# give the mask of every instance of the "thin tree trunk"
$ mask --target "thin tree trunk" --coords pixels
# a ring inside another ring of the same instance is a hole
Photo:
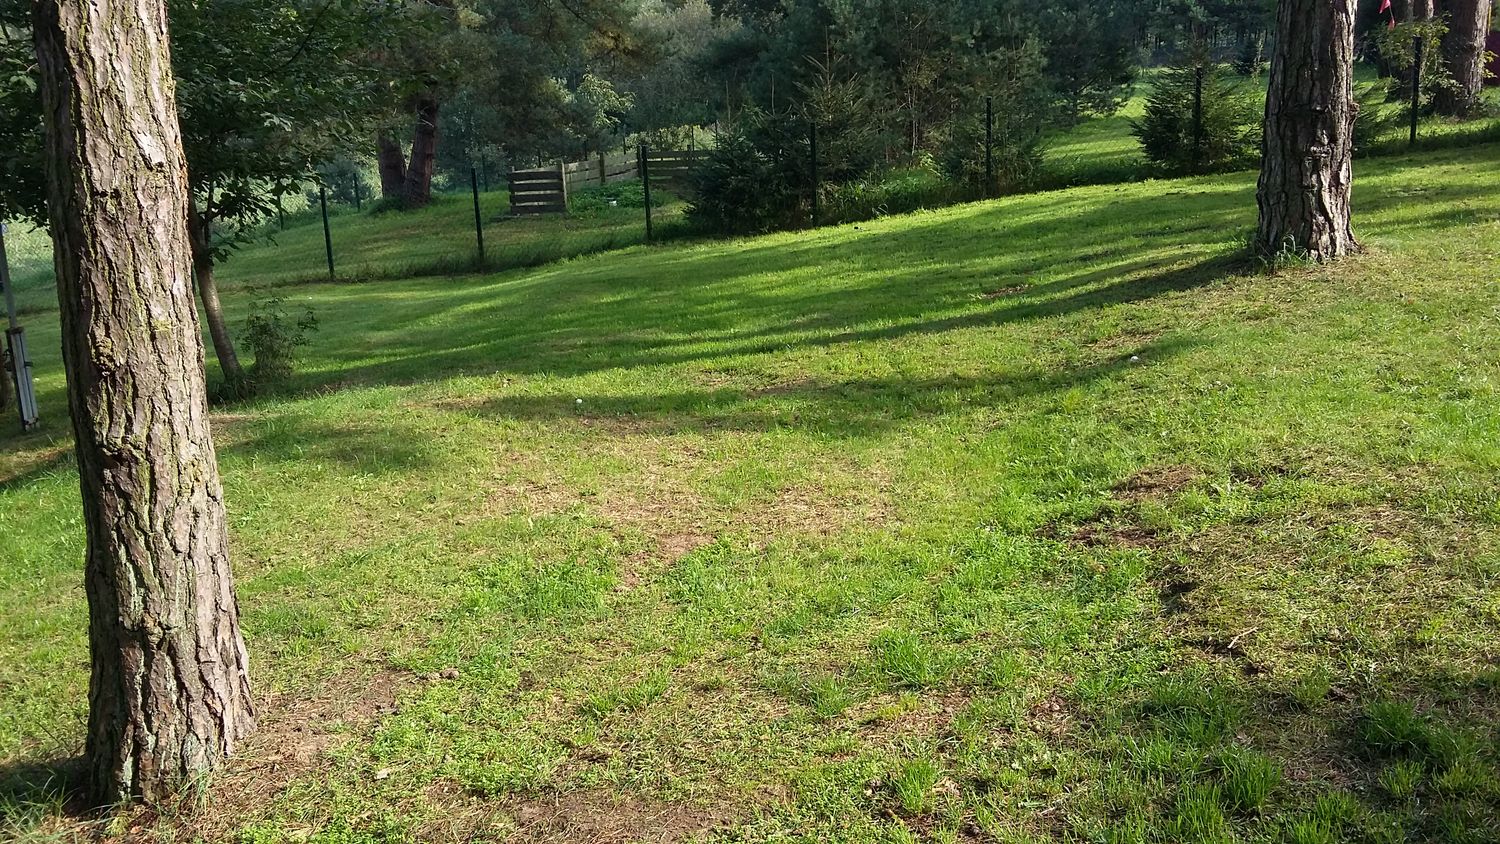
[[[1445,115],[1461,117],[1471,116],[1478,110],[1486,69],[1485,65],[1486,39],[1490,26],[1491,6],[1490,0],[1449,0],[1446,6],[1449,16],[1448,30],[1442,41],[1442,55],[1455,83],[1453,90],[1443,89],[1438,91],[1436,97],[1436,110]]]
[[[418,207],[430,203],[432,178],[435,164],[435,153],[438,140],[438,128],[439,104],[434,96],[424,95],[416,101],[414,132],[410,158],[407,168],[403,196],[405,203],[410,207]]]
[[[215,351],[225,382],[227,393],[232,396],[243,396],[248,385],[223,313],[214,274],[214,261],[212,256],[211,221],[206,214],[200,214],[190,197],[188,233],[192,258],[193,273],[201,305]]]
[[[1257,248],[1264,257],[1290,252],[1319,260],[1335,258],[1358,249],[1350,223],[1351,159],[1352,135],[1356,109],[1353,99],[1353,32],[1356,0],[1280,0],[1277,11],[1278,35],[1272,57],[1265,117],[1262,166],[1257,193],[1259,212]]]
[[[382,131],[376,137],[377,158],[383,198],[390,199],[401,197],[404,188],[407,167],[404,154],[399,143]]]
[[[49,200],[69,397],[81,487],[87,545],[84,578],[88,603],[91,670],[86,750],[94,800],[165,797],[217,766],[254,727],[246,658],[233,592],[223,500],[207,413],[202,348],[190,278],[191,256],[186,227],[188,186],[179,130],[163,0],[109,3],[38,0],[34,7],[34,29],[48,142]]]

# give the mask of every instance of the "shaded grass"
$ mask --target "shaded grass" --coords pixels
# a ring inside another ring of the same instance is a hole
[[[1252,174],[1076,189],[802,233],[618,252],[524,271],[294,289],[289,305],[313,307],[323,323],[291,391],[216,414],[244,621],[264,712],[262,741],[218,780],[209,803],[130,815],[148,837],[256,842],[717,837],[725,840],[1486,841],[1495,829],[1497,578],[1500,574],[1494,269],[1500,265],[1500,148],[1489,146],[1357,164],[1356,226],[1370,253],[1335,265],[1259,275],[1239,259],[1254,214]],[[66,459],[55,327],[35,326],[46,427],[6,443],[0,478],[0,759],[8,774],[6,822],[25,836],[77,829],[37,771],[79,749],[86,682],[76,477]],[[383,677],[396,688],[390,706],[362,707],[349,674]],[[247,297],[235,288],[226,303],[238,319]]]

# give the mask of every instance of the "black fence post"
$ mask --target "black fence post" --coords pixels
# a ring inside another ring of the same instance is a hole
[[[1424,38],[1419,35],[1414,38],[1414,58],[1412,70],[1411,109],[1410,115],[1409,145],[1413,145],[1417,142],[1420,101],[1421,83],[1424,55]]]
[[[323,226],[329,281],[335,280],[335,271],[334,256],[331,238],[331,231],[329,222],[327,202],[326,186],[320,185],[319,195]]]
[[[993,131],[994,127],[993,96],[985,96],[986,115],[985,120],[985,183],[984,190],[986,196],[993,196],[995,192],[995,183],[993,153],[994,146]]]
[[[362,211],[362,195],[360,179],[357,174],[353,178],[353,192],[357,211]]]
[[[811,181],[810,224],[816,227],[819,217],[819,198],[820,178],[818,160],[818,135],[816,123],[809,123],[810,177]]]
[[[645,236],[648,243],[653,241],[653,231],[650,176],[649,169],[649,147],[643,140],[639,147],[639,169],[642,182],[645,208]]]
[[[471,183],[477,246],[478,261],[481,266],[485,263],[485,251],[481,210],[480,201],[478,172],[471,163]]]
[[[1200,63],[1195,68],[1195,81],[1193,109],[1193,164],[1195,169],[1202,168],[1203,124],[1203,87],[1205,72],[1205,67]]]
[[[284,213],[283,200],[282,196],[278,195],[277,198],[277,210],[279,229],[284,231],[285,227],[285,217]]]

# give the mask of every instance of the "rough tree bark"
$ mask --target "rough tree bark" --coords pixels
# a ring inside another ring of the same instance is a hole
[[[163,0],[106,3],[36,0],[33,21],[47,136],[49,200],[68,386],[87,537],[84,581],[88,602],[91,670],[86,748],[93,797],[100,802],[162,798],[219,764],[254,727],[246,661],[232,585],[222,494],[207,414],[201,343],[190,276],[191,257],[186,228],[188,188],[177,115]]]
[[[1438,112],[1451,116],[1466,117],[1474,114],[1479,106],[1486,69],[1484,60],[1486,37],[1490,27],[1491,0],[1448,0],[1444,7],[1449,17],[1448,28],[1441,45],[1443,58],[1455,82],[1454,90],[1443,89],[1437,92],[1435,102]]]
[[[1277,38],[1272,57],[1265,114],[1262,167],[1257,192],[1259,219],[1256,247],[1264,257],[1290,251],[1319,261],[1334,258],[1359,249],[1350,225],[1351,159],[1353,125],[1357,108],[1352,97],[1355,0],[1279,0],[1277,11]]]
[[[376,136],[377,161],[381,183],[382,197],[386,199],[393,199],[402,196],[406,177],[406,161],[400,144],[383,131]]]
[[[431,199],[431,186],[435,162],[435,154],[438,137],[439,102],[432,94],[423,94],[415,100],[415,125],[410,156],[406,169],[403,198],[408,207],[418,207],[428,204]]]
[[[226,322],[218,294],[214,271],[215,263],[212,256],[212,219],[211,208],[200,213],[194,200],[189,198],[188,232],[194,277],[213,346],[230,395],[242,395],[246,387],[246,377]]]

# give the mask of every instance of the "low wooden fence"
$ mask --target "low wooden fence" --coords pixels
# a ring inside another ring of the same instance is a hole
[[[512,215],[529,215],[566,212],[569,192],[583,187],[608,184],[640,178],[640,155],[624,155],[610,156],[601,154],[593,158],[541,168],[515,171],[508,174]],[[692,172],[704,153],[691,150],[663,151],[648,150],[647,170],[653,187],[661,187],[678,194],[689,194],[692,189]]]

